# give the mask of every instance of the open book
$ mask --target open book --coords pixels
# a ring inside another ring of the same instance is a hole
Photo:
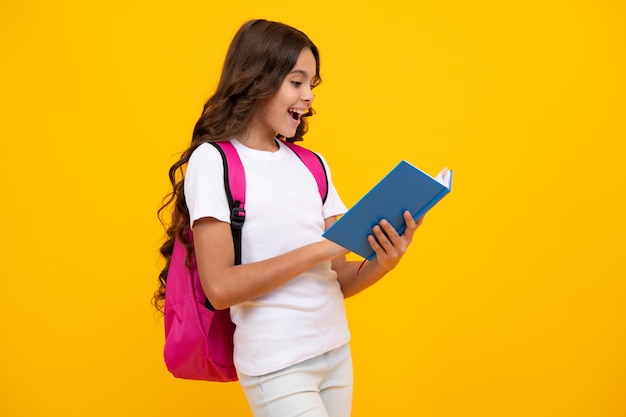
[[[373,234],[372,227],[385,218],[401,235],[406,227],[402,212],[409,210],[415,220],[420,218],[446,195],[451,191],[452,171],[444,168],[436,177],[432,177],[406,161],[402,161],[394,168],[376,185],[323,234],[324,237],[365,258],[371,260],[376,256],[366,237]]]

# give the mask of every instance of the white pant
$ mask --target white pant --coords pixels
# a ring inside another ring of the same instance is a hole
[[[352,360],[349,343],[341,347],[281,370],[260,376],[250,376],[238,373],[239,380],[255,417],[349,417],[351,413],[353,382]]]

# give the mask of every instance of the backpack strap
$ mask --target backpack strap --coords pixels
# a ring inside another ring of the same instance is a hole
[[[241,264],[241,250],[242,230],[245,219],[245,202],[246,184],[245,173],[243,165],[235,148],[230,141],[221,141],[217,142],[210,142],[220,153],[223,161],[224,177],[224,186],[230,210],[231,210],[230,225],[233,239],[235,256],[235,265]],[[215,310],[208,299],[205,300],[205,306],[210,309]]]
[[[246,184],[245,173],[243,165],[235,148],[230,141],[211,142],[221,154],[224,168],[224,185],[231,213],[231,229],[233,236],[235,247],[235,264],[241,264],[241,234],[245,218],[245,202]]]
[[[298,156],[313,175],[316,181],[323,203],[325,202],[328,195],[328,180],[326,170],[320,156],[314,152],[288,141],[282,141],[288,147]]]

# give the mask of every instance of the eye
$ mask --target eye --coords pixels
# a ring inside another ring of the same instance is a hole
[[[298,81],[292,81],[292,85],[293,85],[297,88],[301,86],[302,84],[302,82]]]

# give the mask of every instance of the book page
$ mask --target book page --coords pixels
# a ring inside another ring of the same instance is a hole
[[[446,167],[441,170],[441,171],[434,179],[436,180],[443,185],[448,188],[450,188],[451,174],[451,170],[450,170]]]

